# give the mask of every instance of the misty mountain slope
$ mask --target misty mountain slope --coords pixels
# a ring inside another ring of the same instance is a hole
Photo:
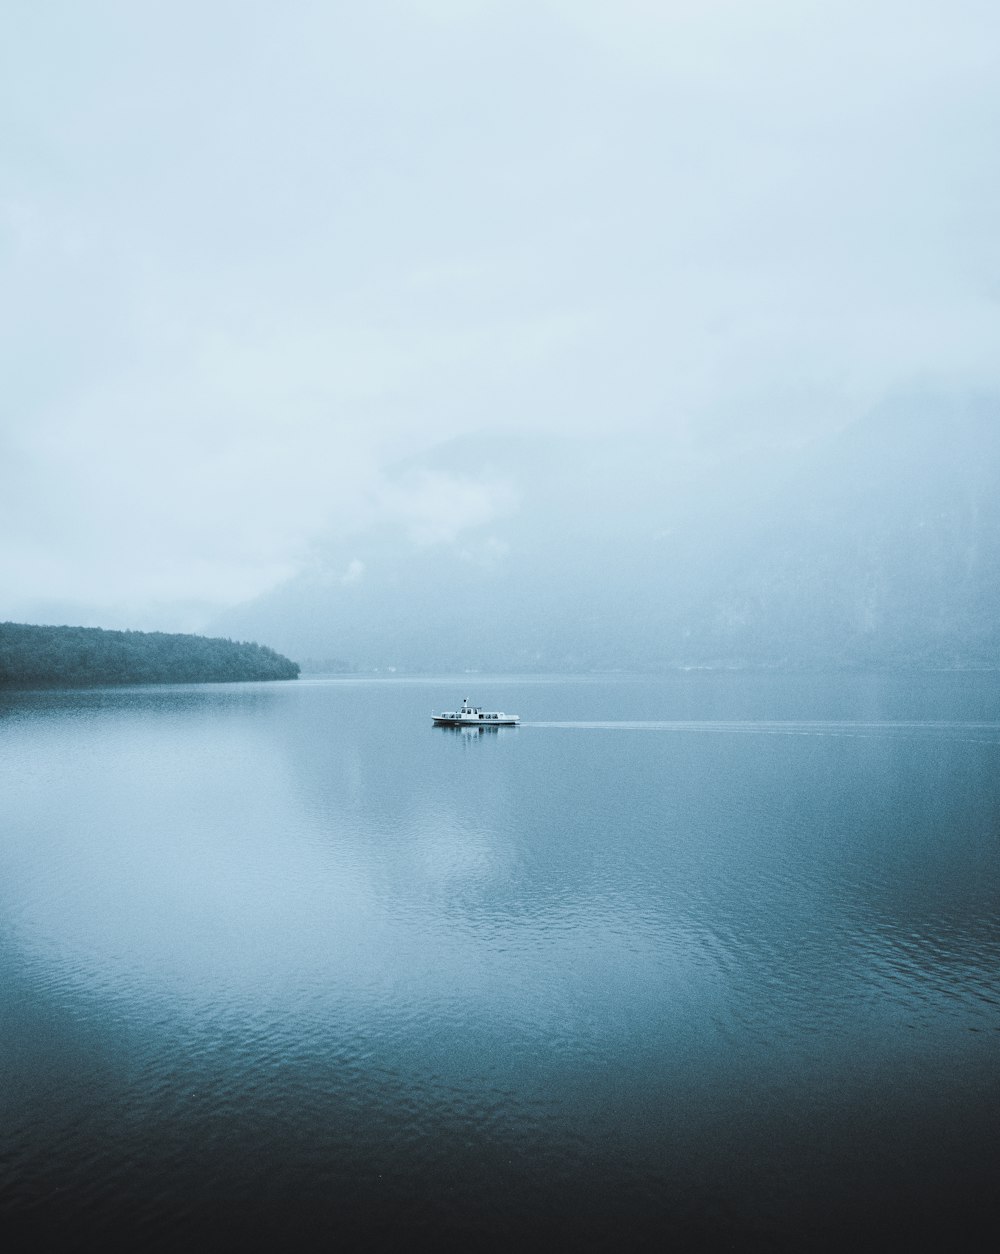
[[[737,571],[720,590],[710,591],[686,619],[682,655],[689,661],[779,665],[828,664],[887,666],[994,666],[1000,663],[1000,410],[995,403],[903,400],[874,414],[818,452],[813,466],[772,505],[768,519]]]
[[[400,465],[389,489],[410,506],[407,517],[324,540],[311,567],[273,592],[214,621],[212,629],[264,633],[298,658],[340,657],[361,668],[562,670],[648,666],[651,638],[658,649],[679,613],[701,589],[704,569],[719,567],[738,519],[755,508],[780,476],[770,462],[734,483],[733,459],[745,465],[745,456],[656,440],[641,448],[636,441],[580,441],[522,436],[507,439],[491,436],[452,440]],[[480,521],[468,504],[480,487],[497,505]]]
[[[997,664],[1000,620],[1000,411],[994,403],[908,397],[804,448],[674,445],[465,437],[403,464],[389,489],[402,502],[398,518],[323,541],[310,568],[273,592],[215,621],[213,630],[265,638],[297,659],[337,657],[360,669],[395,667],[404,671],[651,669],[697,665],[832,666],[991,666]]]

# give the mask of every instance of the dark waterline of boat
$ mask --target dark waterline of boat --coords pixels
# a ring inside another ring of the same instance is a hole
[[[359,679],[0,695],[3,831],[0,840],[0,1221],[10,1238],[129,1241],[149,1250],[260,1243],[378,1249],[429,1242],[463,1248],[780,1250],[963,1246],[978,1226],[997,1234],[996,1166],[1000,1159],[1000,678],[993,676],[782,676],[700,674],[665,677]],[[432,728],[427,715],[474,688],[476,701],[522,713],[518,728]]]

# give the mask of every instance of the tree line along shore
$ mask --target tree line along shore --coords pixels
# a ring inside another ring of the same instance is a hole
[[[84,687],[114,685],[251,681],[297,679],[300,666],[265,645],[189,634],[108,630],[100,628],[34,625],[0,622],[0,688]]]

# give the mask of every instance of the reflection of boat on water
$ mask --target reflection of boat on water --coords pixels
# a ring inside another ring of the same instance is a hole
[[[495,723],[491,725],[486,724],[461,726],[453,724],[435,723],[436,728],[442,732],[457,736],[466,740],[486,736],[497,736],[504,732],[510,731],[512,725]]]
[[[488,711],[470,704],[466,697],[459,710],[442,712],[432,715],[432,720],[435,725],[448,727],[489,729],[504,726],[516,726],[519,722],[519,716],[497,711]]]

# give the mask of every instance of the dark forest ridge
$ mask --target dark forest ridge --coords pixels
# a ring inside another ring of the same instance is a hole
[[[8,622],[0,624],[0,688],[80,687],[137,684],[223,682],[293,679],[299,676],[299,665],[264,645],[188,634],[109,630],[83,627],[31,625]]]

